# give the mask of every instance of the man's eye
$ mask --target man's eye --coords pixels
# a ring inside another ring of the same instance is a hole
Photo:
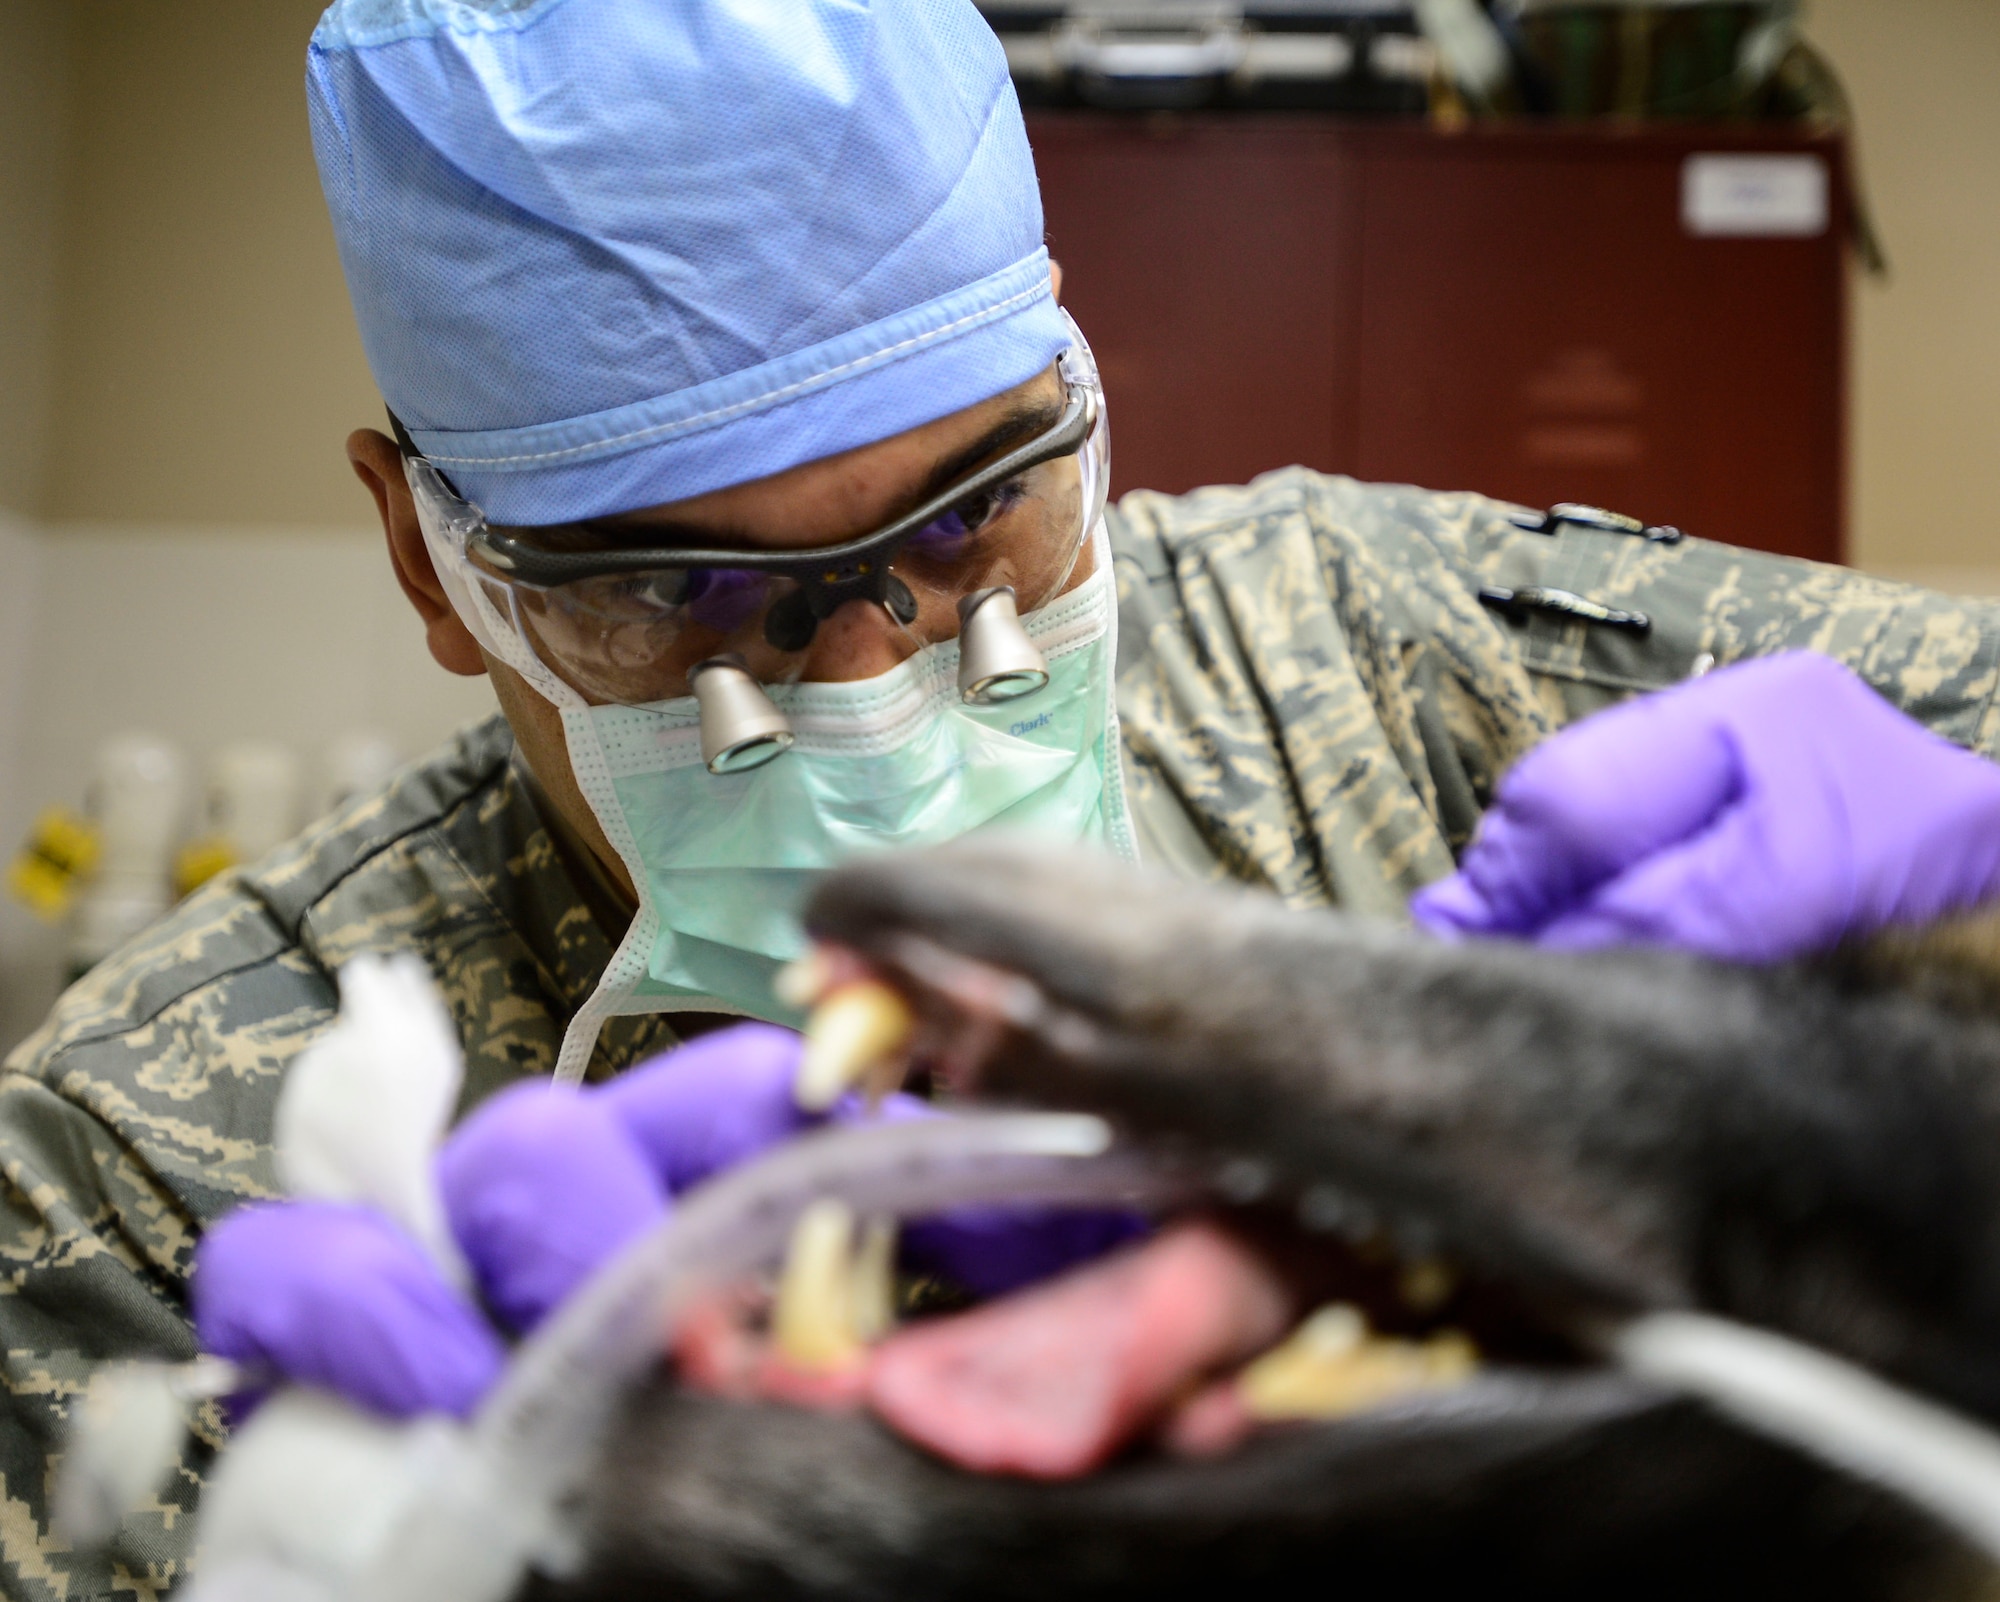
[[[701,581],[707,578],[706,573],[666,570],[634,576],[633,583],[633,597],[663,608],[682,605],[692,599],[706,587]]]
[[[936,547],[960,540],[978,532],[1007,512],[1024,497],[1026,491],[1020,480],[1014,480],[967,497],[914,536],[914,543]]]
[[[594,603],[599,608],[623,613],[660,612],[684,605],[700,592],[705,574],[678,570],[659,570],[597,581]]]

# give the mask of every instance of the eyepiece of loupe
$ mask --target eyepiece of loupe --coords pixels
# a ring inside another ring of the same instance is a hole
[[[701,754],[710,772],[720,775],[744,771],[761,765],[786,751],[796,738],[784,713],[772,703],[741,657],[732,653],[709,658],[690,670],[690,682],[700,710]]]
[[[1023,627],[1017,614],[1015,591],[1009,586],[998,586],[975,592],[959,601],[960,637],[959,689],[966,703],[991,704],[1017,699],[1041,689],[1050,678],[1046,661]]]

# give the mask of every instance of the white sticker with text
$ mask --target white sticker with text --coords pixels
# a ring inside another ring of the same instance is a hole
[[[1823,159],[1810,155],[1695,154],[1687,158],[1682,173],[1682,211],[1684,227],[1693,235],[1711,237],[1815,237],[1825,232],[1829,221],[1829,174]]]

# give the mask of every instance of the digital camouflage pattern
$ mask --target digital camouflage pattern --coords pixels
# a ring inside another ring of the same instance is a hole
[[[1189,873],[1263,885],[1291,902],[1399,916],[1410,891],[1450,870],[1500,772],[1548,732],[1613,699],[1685,678],[1705,654],[1719,661],[1808,647],[1846,660],[1892,699],[1954,740],[1995,755],[2000,608],[1694,540],[1672,546],[1573,528],[1548,536],[1514,527],[1507,506],[1479,497],[1376,487],[1291,469],[1242,488],[1128,497],[1111,516],[1121,598],[1120,691],[1129,787],[1142,850]],[[467,1104],[517,1078],[550,1072],[566,1021],[589,992],[612,949],[543,828],[497,718],[313,829],[258,867],[217,881],[72,989],[0,1079],[0,1157],[6,1181],[0,1314],[10,1406],[0,1444],[0,1591],[20,1602],[160,1595],[186,1572],[191,1514],[203,1464],[222,1433],[212,1412],[179,1478],[105,1556],[70,1552],[46,1528],[51,1457],[92,1364],[109,1356],[190,1356],[184,1279],[199,1230],[235,1202],[272,1193],[272,1107],[285,1066],[332,1021],[336,967],[358,951],[419,953],[443,987],[467,1050]],[[1513,624],[1478,599],[1483,586],[1554,586],[1655,619],[1645,637],[1552,617]],[[591,1066],[600,1078],[674,1042],[665,1019],[614,1019]]]
[[[1831,567],[1690,539],[1672,545],[1565,525],[1552,534],[1526,532],[1510,519],[1523,510],[1478,496],[1375,486],[1291,468],[1244,487],[1125,497],[1114,521],[1121,598],[1120,711],[1143,847],[1186,871],[1259,883],[1290,901],[1400,917],[1410,892],[1450,871],[1502,771],[1552,730],[1637,691],[1662,688],[1706,667],[1798,648],[1844,660],[1896,704],[1956,742],[1999,757],[2000,604],[1941,595]],[[1483,587],[1557,589],[1653,619],[1643,635],[1541,614],[1515,624],[1478,598]]]

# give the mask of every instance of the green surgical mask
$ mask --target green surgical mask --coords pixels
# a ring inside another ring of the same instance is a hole
[[[716,776],[702,764],[697,704],[690,697],[643,706],[569,706],[562,713],[577,782],[639,889],[640,909],[599,985],[569,1026],[556,1067],[558,1080],[580,1079],[606,1016],[667,1010],[716,1010],[796,1024],[770,988],[778,970],[806,949],[798,917],[816,880],[832,866],[871,851],[935,844],[979,829],[1003,828],[1066,843],[1098,842],[1129,857],[1135,854],[1123,795],[1113,678],[1116,610],[1108,552],[1099,529],[1097,571],[1079,587],[1021,620],[1049,664],[1050,682],[1031,695],[992,706],[967,705],[957,692],[958,643],[930,646],[885,675],[858,683],[773,685],[767,693],[789,717],[797,742],[785,755],[746,772]]]

